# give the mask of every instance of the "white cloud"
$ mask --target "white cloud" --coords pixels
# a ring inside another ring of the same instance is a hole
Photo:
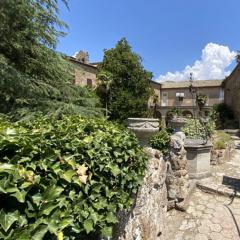
[[[208,43],[202,51],[201,59],[196,61],[192,66],[187,66],[181,71],[177,71],[173,73],[168,71],[166,75],[160,75],[156,81],[175,81],[188,80],[192,71],[194,79],[198,80],[221,79],[230,74],[226,69],[230,65],[234,59],[236,54],[235,52],[230,50],[227,46],[220,45],[213,43]]]
[[[77,52],[76,52],[71,56],[75,58],[76,58],[76,57],[79,52],[78,50]]]

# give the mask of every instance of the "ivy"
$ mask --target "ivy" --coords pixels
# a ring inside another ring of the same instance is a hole
[[[6,119],[1,119],[0,130],[0,239],[70,239],[92,239],[99,235],[110,236],[112,227],[117,221],[116,214],[118,210],[128,208],[133,204],[132,196],[137,190],[144,175],[147,160],[135,137],[126,130],[104,120],[100,119],[87,119],[75,116],[59,119],[42,117],[30,122],[9,123]]]
[[[169,151],[170,145],[170,141],[171,141],[169,133],[164,129],[163,129],[157,133],[150,138],[149,142],[151,147],[155,149],[157,149],[163,152],[163,153],[167,153]]]

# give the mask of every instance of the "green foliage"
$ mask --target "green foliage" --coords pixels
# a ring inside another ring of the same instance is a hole
[[[167,119],[169,120],[173,118],[174,116],[181,117],[182,117],[182,110],[175,107],[172,107],[167,113]]]
[[[161,130],[153,136],[151,138],[149,142],[151,147],[155,149],[157,149],[165,153],[169,150],[170,144],[170,136],[168,132],[164,129]]]
[[[73,66],[65,60],[62,55],[56,53],[53,49],[56,45],[58,37],[65,34],[61,31],[56,30],[67,26],[58,19],[58,0],[3,0],[0,5],[0,83],[0,112],[5,113],[11,113],[12,115],[19,116],[24,112],[26,113],[40,111],[44,113],[54,112],[61,113],[66,113],[66,109],[73,109],[73,113],[83,113],[96,112],[99,114],[100,110],[95,109],[98,105],[96,97],[87,90],[73,85],[72,82],[74,71]],[[21,113],[16,114],[16,111]]]
[[[129,117],[142,117],[146,116],[147,112],[147,103],[152,92],[150,85],[150,81],[152,77],[152,74],[143,68],[141,58],[137,54],[133,53],[127,41],[123,38],[117,43],[116,47],[111,49],[104,52],[104,57],[103,61],[99,66],[99,75],[102,75],[102,73],[107,73],[111,74],[111,82],[109,88],[109,96],[107,100],[107,104],[110,112],[110,118],[114,120],[118,120],[122,121],[127,119]],[[103,101],[104,103],[106,99],[104,97]]]
[[[214,143],[213,149],[214,148],[216,150],[226,149],[226,145],[224,141],[220,140],[216,140]]]
[[[58,120],[56,118],[40,117],[36,120],[29,122],[10,123],[6,119],[0,122],[0,220],[0,239],[32,239],[36,240],[44,239],[49,240],[58,238],[63,240],[78,239],[91,239],[100,234],[110,237],[112,226],[117,222],[116,213],[119,209],[125,209],[130,207],[133,201],[132,194],[136,192],[143,177],[146,166],[147,160],[135,137],[127,131],[101,119],[88,120],[75,115]]]
[[[201,93],[197,93],[196,96],[196,101],[200,109],[204,106],[205,106],[206,103],[208,98],[207,95]]]
[[[221,130],[217,130],[217,132],[216,130],[213,136],[213,145],[214,149],[218,150],[222,149],[226,149],[227,145],[230,143],[232,143],[231,135],[228,134]]]
[[[215,128],[215,122],[211,119],[209,118],[206,122],[202,122],[198,119],[188,119],[185,126],[182,129],[182,130],[188,138],[193,139],[207,139],[211,137],[214,132]]]
[[[222,104],[217,104],[213,106],[213,110],[215,114],[215,118],[218,126],[218,128],[236,128],[238,127],[238,123],[234,118],[234,113],[232,109],[227,105],[224,103],[220,103]]]

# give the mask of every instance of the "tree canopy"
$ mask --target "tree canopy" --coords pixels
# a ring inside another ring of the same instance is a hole
[[[5,0],[0,3],[0,81],[0,111],[5,113],[14,112],[14,116],[17,112],[26,113],[38,111],[47,113],[52,112],[61,113],[59,112],[74,113],[72,112],[92,114],[90,113],[97,113],[96,108],[98,101],[95,95],[87,89],[72,84],[74,70],[70,63],[65,60],[63,56],[54,50],[58,41],[58,37],[64,36],[63,30],[68,26],[58,18],[58,0]],[[63,2],[67,5],[67,1],[63,0]]]
[[[133,52],[125,37],[116,44],[115,48],[105,50],[103,62],[99,66],[99,75],[108,73],[112,78],[110,84],[108,93],[108,97],[103,100],[104,102],[107,98],[107,104],[110,112],[110,118],[114,120],[118,120],[122,121],[130,117],[142,117],[146,116],[147,112],[147,103],[149,98],[152,93],[150,85],[150,81],[152,78],[152,73],[145,70],[142,64],[142,60],[140,56]],[[102,87],[100,83],[100,88]]]

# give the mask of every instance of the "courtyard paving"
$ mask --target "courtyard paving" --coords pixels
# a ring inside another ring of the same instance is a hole
[[[220,189],[220,188],[224,189],[228,188],[234,193],[230,196],[225,196],[217,194],[213,194],[207,193],[197,188],[192,195],[186,212],[182,212],[174,210],[168,212],[167,222],[169,230],[167,239],[172,240],[240,240],[240,213],[239,182],[233,186],[224,186],[222,183],[224,176],[240,179],[240,156],[239,141],[235,141],[236,147],[236,152],[232,160],[220,166],[213,166],[212,169],[213,177],[204,180],[204,184]]]

